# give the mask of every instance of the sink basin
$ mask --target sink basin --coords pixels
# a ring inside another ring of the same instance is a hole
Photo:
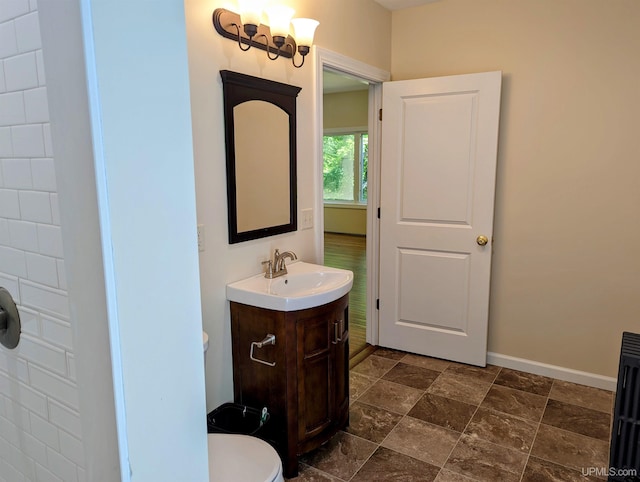
[[[338,299],[350,291],[353,283],[353,272],[346,270],[297,261],[286,265],[288,274],[274,279],[268,279],[261,274],[226,285],[227,300],[263,308],[281,311],[293,311],[320,306]]]

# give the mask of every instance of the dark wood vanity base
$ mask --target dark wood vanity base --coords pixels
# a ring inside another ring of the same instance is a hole
[[[231,329],[233,348],[234,402],[261,409],[266,406],[271,416],[263,437],[275,447],[282,458],[285,478],[295,477],[298,472],[298,456],[316,448],[331,438],[335,433],[348,425],[349,409],[349,386],[348,295],[322,306],[291,312],[275,311],[231,302]],[[253,346],[253,357],[264,362],[250,360],[252,343],[264,340],[268,333],[276,336],[275,345]]]

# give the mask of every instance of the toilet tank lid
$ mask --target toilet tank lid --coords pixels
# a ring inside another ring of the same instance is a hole
[[[206,352],[208,348],[209,344],[209,338],[207,333],[203,331],[202,333],[203,339],[203,351]]]

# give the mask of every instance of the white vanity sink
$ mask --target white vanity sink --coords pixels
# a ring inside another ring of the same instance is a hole
[[[353,283],[353,275],[351,271],[297,261],[286,265],[288,274],[272,279],[265,278],[264,273],[226,285],[227,300],[257,307],[281,311],[294,311],[323,305],[339,299],[350,291]]]

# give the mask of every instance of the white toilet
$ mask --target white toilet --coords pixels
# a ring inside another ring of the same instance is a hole
[[[209,482],[284,482],[281,460],[273,447],[266,442],[256,437],[245,435],[216,433],[208,435],[209,473]],[[206,356],[209,342],[207,333],[203,332],[203,348]]]

